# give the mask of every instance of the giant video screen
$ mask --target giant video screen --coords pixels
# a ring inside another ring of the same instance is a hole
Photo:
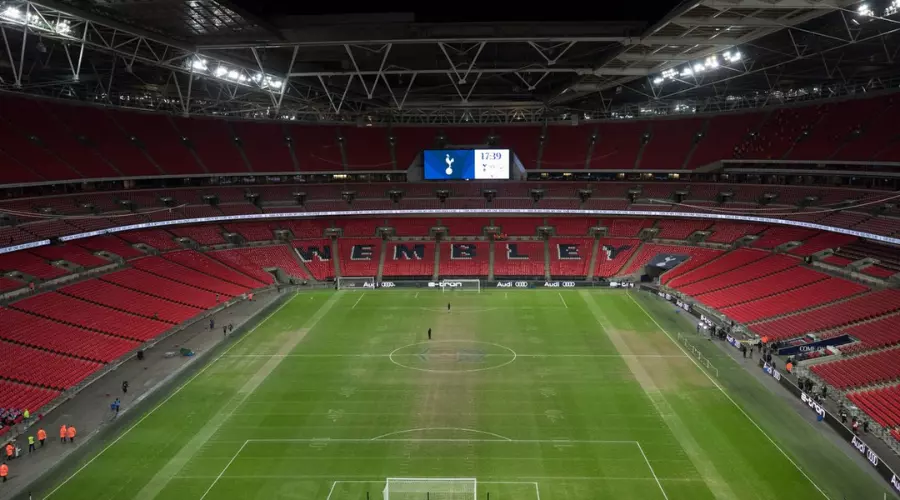
[[[477,180],[510,179],[510,149],[468,149],[466,150],[425,150],[423,155],[424,163],[424,179],[429,180]]]

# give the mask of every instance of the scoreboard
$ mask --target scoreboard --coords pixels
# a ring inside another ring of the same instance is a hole
[[[509,149],[467,149],[463,150],[425,150],[423,154],[424,164],[424,179],[429,180],[475,180],[510,179],[511,154]]]

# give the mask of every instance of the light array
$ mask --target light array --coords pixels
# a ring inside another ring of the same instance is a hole
[[[23,25],[27,25],[32,28],[42,31],[50,32],[62,35],[70,36],[72,31],[71,23],[67,20],[58,20],[54,22],[47,21],[41,16],[30,12],[24,13],[21,9],[11,6],[0,11],[0,18],[12,23]]]
[[[900,12],[900,0],[891,0],[881,15],[885,17],[891,16]],[[874,9],[867,3],[862,3],[857,8],[857,15],[861,17],[877,17]]]
[[[281,89],[283,81],[270,75],[265,75],[261,73],[255,73],[251,74],[245,70],[228,66],[217,61],[213,67],[207,59],[197,57],[187,63],[194,73],[202,73],[216,78],[234,83],[276,91]]]
[[[727,51],[721,54],[712,55],[707,57],[703,60],[689,63],[679,69],[671,68],[663,71],[660,75],[653,79],[653,84],[660,85],[669,80],[682,79],[705,72],[714,70],[725,64],[733,64],[742,60],[742,53],[734,49],[734,51]],[[894,1],[900,2],[899,0]]]

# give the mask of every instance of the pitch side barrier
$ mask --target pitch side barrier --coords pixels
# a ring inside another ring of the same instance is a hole
[[[398,216],[451,215],[547,215],[570,216],[608,216],[684,218],[691,219],[707,219],[737,221],[800,227],[849,235],[895,245],[900,245],[900,238],[896,238],[847,229],[800,221],[750,216],[712,213],[688,213],[665,211],[588,210],[554,209],[422,209],[410,210],[373,210],[267,213],[195,218],[142,223],[62,236],[58,239],[63,242],[96,236],[134,230],[181,225],[266,220],[291,219],[306,219],[322,217]],[[50,244],[50,240],[46,239],[37,241],[0,248],[0,254],[38,247]]]
[[[634,283],[611,281],[613,282],[580,280],[570,281],[522,280],[481,280],[481,290],[494,288],[503,289],[515,288],[520,289],[555,288],[596,287],[607,288],[632,288]],[[356,285],[343,285],[350,288],[373,289],[417,288],[444,289],[462,288],[464,282],[452,279],[444,279],[439,281],[425,280],[383,280],[379,282],[367,282]]]
[[[782,376],[778,370],[759,359],[758,364],[765,372],[773,377],[792,394],[801,400],[810,410],[818,415],[818,419],[825,422],[854,448],[861,455],[865,458],[890,485],[894,492],[900,495],[900,476],[876,454],[862,438],[841,422],[840,417],[833,414],[823,406],[817,403],[814,398],[803,391],[787,377]]]

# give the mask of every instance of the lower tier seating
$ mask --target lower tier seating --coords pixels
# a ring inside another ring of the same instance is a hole
[[[623,267],[639,249],[641,245],[641,241],[636,239],[628,238],[600,238],[596,259],[594,273],[595,277],[600,277],[604,278],[618,275]]]
[[[890,428],[900,425],[900,385],[893,385],[893,386],[858,392],[848,393],[847,396],[852,402],[869,415],[879,424],[885,427]]]
[[[216,293],[201,289],[163,278],[151,273],[136,269],[127,269],[101,276],[100,279],[138,292],[203,309],[212,308],[220,302],[219,298]]]
[[[498,277],[525,276],[540,278],[545,277],[544,242],[537,242],[514,241],[516,242],[494,242],[494,274]]]
[[[812,366],[811,370],[829,384],[840,389],[845,389],[853,387],[858,387],[885,382],[900,378],[900,349],[891,349],[870,354],[857,356]]]
[[[347,277],[373,277],[377,275],[382,244],[382,240],[378,239],[363,239],[341,238],[338,243],[340,258],[340,267],[341,275]]]
[[[411,242],[391,242],[387,244],[382,273],[383,277],[416,276],[430,278],[434,273],[435,254],[435,242]]]
[[[594,240],[588,238],[556,237],[549,240],[550,254],[550,271],[551,277],[584,277],[589,274],[590,268],[591,255],[593,248]]]
[[[258,288],[264,286],[264,283],[243,274],[199,252],[191,250],[183,250],[165,254],[164,258],[171,261],[193,270],[219,279],[227,283],[234,284],[247,289]]]
[[[64,390],[73,386],[103,366],[102,364],[61,355],[10,343],[0,340],[0,377],[15,381],[43,387]]]
[[[868,290],[866,286],[838,278],[830,277],[806,286],[796,288],[764,298],[725,308],[720,311],[739,322],[750,322],[785,314],[796,312],[850,297]],[[782,319],[789,320],[790,316]]]
[[[439,273],[440,277],[479,277],[488,276],[489,270],[489,242],[449,242],[441,243]]]
[[[149,318],[154,318],[174,324],[183,322],[199,314],[203,309],[173,302],[125,288],[97,279],[92,279],[67,286],[59,290],[60,293],[102,304],[106,306]]]
[[[60,391],[56,390],[19,383],[6,380],[0,380],[0,408],[10,408],[36,410],[51,402],[55,398],[60,395]],[[0,437],[4,434],[1,423],[0,425]]]
[[[333,279],[335,275],[334,262],[332,256],[332,250],[331,241],[326,239],[319,239],[317,240],[294,240],[292,243],[296,254],[316,280],[323,281]]]

